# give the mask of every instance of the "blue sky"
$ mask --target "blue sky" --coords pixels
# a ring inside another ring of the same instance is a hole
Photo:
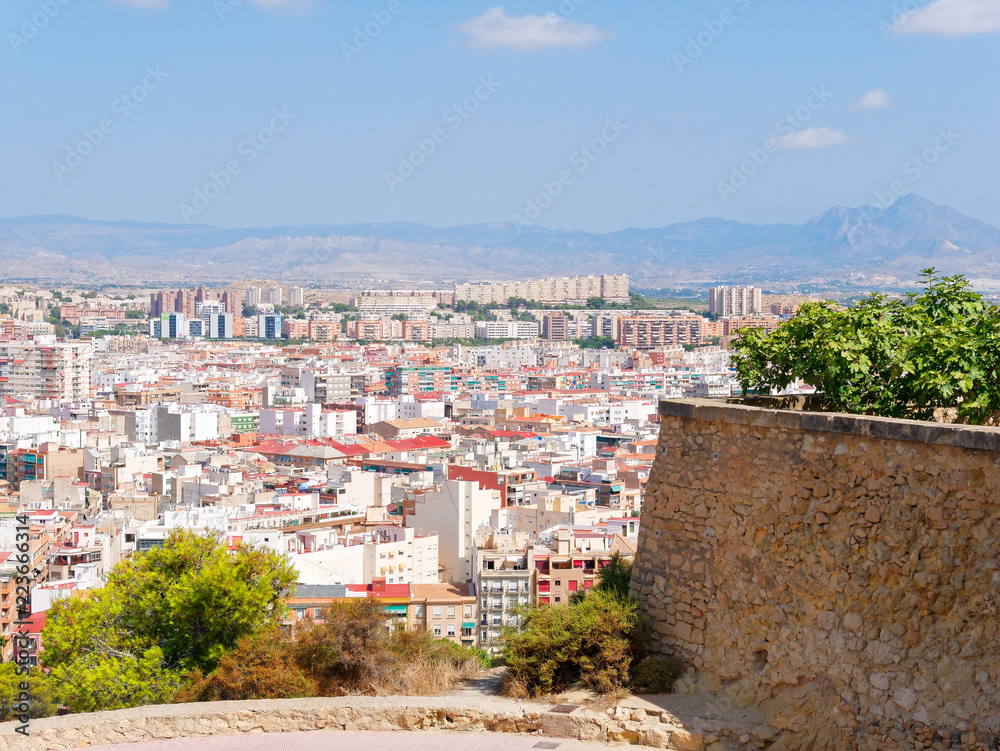
[[[800,222],[836,204],[859,205],[896,191],[912,191],[999,226],[1000,110],[1000,0],[841,0],[835,3],[747,0],[615,2],[600,0],[416,3],[409,0],[5,0],[0,11],[0,137],[0,216],[61,213],[93,218],[242,226],[410,221],[442,226],[509,221],[539,205],[538,224],[599,232],[653,226],[713,216],[756,223]]]

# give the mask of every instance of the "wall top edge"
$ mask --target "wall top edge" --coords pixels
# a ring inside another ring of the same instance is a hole
[[[807,410],[817,407],[815,400],[806,397],[777,397],[753,400],[739,398],[666,400],[659,401],[659,414],[664,417],[673,417],[703,422],[736,424],[825,433],[836,433],[915,443],[949,446],[1000,453],[1000,428],[926,422],[913,420]]]

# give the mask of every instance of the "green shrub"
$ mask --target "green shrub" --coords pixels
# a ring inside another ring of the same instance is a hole
[[[524,609],[521,628],[505,630],[503,655],[507,663],[506,689],[509,694],[537,696],[560,691],[577,680],[603,694],[626,688],[629,680],[629,671],[632,661],[643,653],[645,629],[636,600],[605,591],[594,591],[581,602],[571,606],[542,606]]]
[[[315,685],[293,661],[288,637],[277,630],[241,637],[234,650],[224,655],[215,669],[205,677],[198,669],[188,676],[189,682],[173,700],[179,702],[275,699],[309,697],[315,695]]]
[[[660,694],[671,693],[674,684],[683,672],[681,665],[675,660],[665,657],[652,657],[638,663],[633,669],[631,687],[634,692],[640,694]]]
[[[33,719],[51,716],[56,713],[59,703],[54,682],[38,668],[31,669],[27,677],[19,674],[17,665],[12,662],[0,664],[0,722],[7,722],[15,719],[14,705],[20,704],[21,682],[28,682],[28,692],[30,696],[29,709],[29,717]]]

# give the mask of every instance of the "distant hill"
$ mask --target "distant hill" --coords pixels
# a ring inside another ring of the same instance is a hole
[[[614,272],[631,274],[637,287],[675,287],[714,281],[755,281],[775,289],[800,287],[891,287],[913,281],[920,269],[931,265],[949,273],[963,273],[990,287],[1000,287],[1000,265],[1000,229],[910,194],[887,209],[835,207],[802,225],[753,225],[713,218],[652,229],[628,229],[604,235],[539,227],[522,229],[512,224],[484,224],[442,229],[411,223],[225,229],[208,226],[93,221],[67,216],[41,216],[0,219],[0,275],[7,280],[120,283],[219,282],[251,277],[277,278],[314,284],[380,280],[445,282]]]

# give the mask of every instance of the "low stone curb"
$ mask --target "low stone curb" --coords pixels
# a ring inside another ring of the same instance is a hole
[[[335,698],[164,705],[82,715],[74,715],[32,720],[29,738],[15,733],[15,723],[0,723],[0,751],[48,751],[98,745],[137,743],[168,739],[251,733],[280,733],[323,730],[441,730],[516,733],[599,742],[625,743],[681,751],[700,751],[706,746],[700,733],[686,729],[667,712],[660,716],[619,709],[608,714],[575,707],[568,713],[551,712],[552,705],[493,698],[463,701],[452,697],[437,701],[424,697],[343,697]]]

